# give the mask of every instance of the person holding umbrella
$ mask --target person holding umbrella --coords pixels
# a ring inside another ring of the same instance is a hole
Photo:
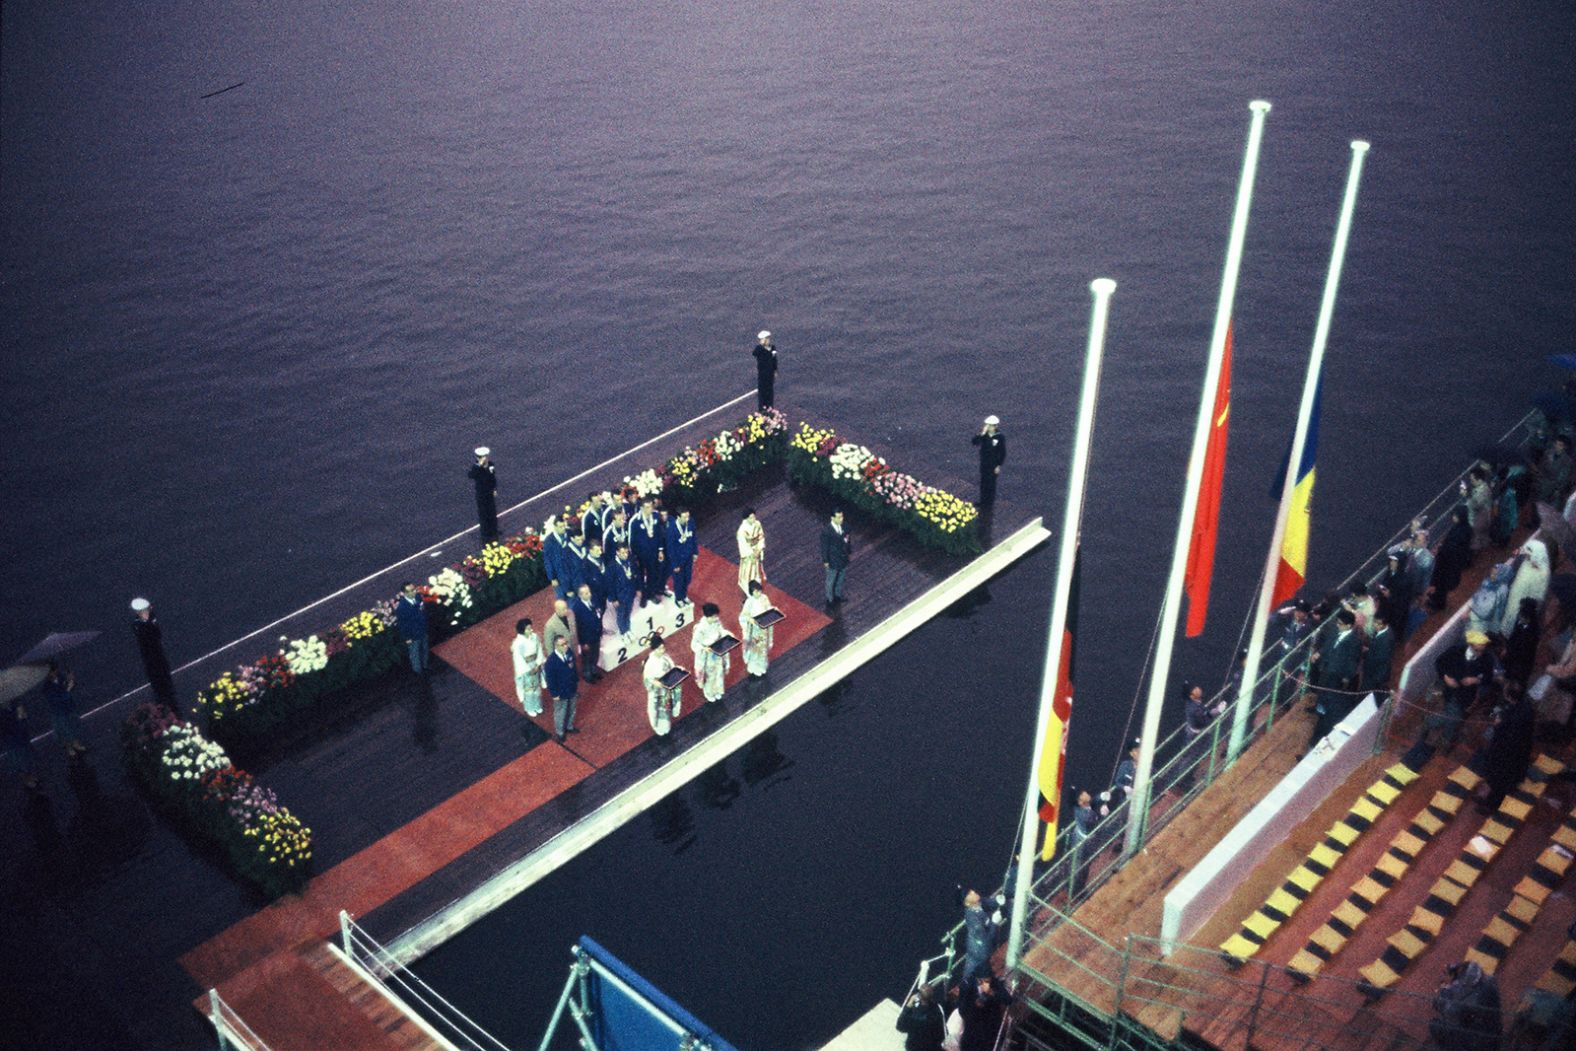
[[[74,693],[75,681],[74,673],[61,667],[58,661],[52,660],[48,663],[48,670],[42,689],[55,734],[70,760],[79,758],[89,750],[81,739],[79,712]]]
[[[132,626],[148,681],[158,702],[180,714],[170,664],[162,644],[162,629],[147,598],[138,597],[133,599],[130,605],[134,615]]]

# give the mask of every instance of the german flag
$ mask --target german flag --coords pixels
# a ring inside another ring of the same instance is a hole
[[[1073,695],[1076,623],[1081,571],[1081,547],[1075,551],[1071,585],[1069,590],[1067,615],[1061,644],[1062,648],[1052,710],[1045,729],[1045,738],[1037,778],[1040,794],[1039,818],[1047,826],[1041,855],[1043,860],[1052,860],[1056,850],[1060,804],[1065,768],[1066,750]]]

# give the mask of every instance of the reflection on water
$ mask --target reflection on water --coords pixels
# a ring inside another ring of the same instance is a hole
[[[750,787],[771,788],[789,779],[787,772],[794,766],[793,762],[780,751],[778,735],[772,731],[767,731],[754,740],[739,753],[743,777]]]
[[[742,786],[739,780],[731,775],[727,769],[727,760],[703,772],[696,780],[697,793],[703,804],[712,809],[725,810],[742,794]]]
[[[677,855],[690,848],[696,841],[694,813],[682,795],[676,793],[651,808],[648,813],[656,841],[672,848],[672,853]]]

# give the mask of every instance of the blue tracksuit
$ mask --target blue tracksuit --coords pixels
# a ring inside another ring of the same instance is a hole
[[[562,556],[561,568],[563,575],[559,578],[567,590],[567,598],[572,599],[577,594],[580,584],[584,582],[585,569],[584,564],[587,553],[584,547],[580,545],[577,538],[571,537],[565,545]]]
[[[564,567],[567,544],[567,534],[561,537],[557,532],[549,532],[544,539],[543,554],[544,569],[550,582],[555,581],[554,590],[556,597],[566,599],[573,593],[568,588],[568,578]]]
[[[673,577],[675,600],[682,605],[687,601],[687,594],[693,571],[693,565],[698,548],[692,521],[686,528],[675,519],[668,524],[666,547],[668,567]]]
[[[638,568],[628,561],[616,559],[608,568],[607,589],[608,598],[618,603],[615,610],[616,621],[620,634],[629,634],[632,610],[637,589]]]
[[[654,512],[648,523],[643,515],[635,518],[631,524],[631,545],[639,573],[639,580],[643,603],[655,599],[660,599],[663,590],[662,581],[665,574],[664,557],[665,537],[661,520]]]
[[[588,557],[583,561],[581,581],[591,587],[593,602],[599,612],[605,611],[607,603],[608,589],[607,577],[608,567],[605,559]]]

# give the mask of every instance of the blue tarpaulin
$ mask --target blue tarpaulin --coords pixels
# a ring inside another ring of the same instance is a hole
[[[587,978],[591,991],[592,1031],[600,1051],[677,1051],[684,1032],[694,1036],[712,1051],[737,1051],[732,1045],[588,936],[579,938],[579,946],[606,974],[593,967]]]

